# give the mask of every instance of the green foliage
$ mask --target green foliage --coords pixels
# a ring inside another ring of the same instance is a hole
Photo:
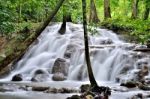
[[[10,33],[14,31],[14,26],[12,22],[13,22],[14,18],[13,16],[14,16],[13,12],[9,12],[11,11],[11,7],[10,9],[7,4],[9,4],[9,2],[6,2],[0,1],[0,34],[4,36],[5,35],[10,35]]]
[[[98,25],[99,24],[94,23],[90,23],[89,25],[88,23],[88,31],[89,31],[91,35],[97,35],[98,33],[97,29]]]
[[[29,29],[33,25],[29,23],[38,23],[42,22],[47,18],[49,13],[54,9],[56,5],[59,0],[0,0],[0,35],[5,36],[9,38],[11,38],[14,32],[18,32],[24,30],[24,28],[28,27]],[[102,0],[95,0],[95,2],[97,9],[98,16],[103,24],[106,24],[113,28],[115,27],[126,30],[130,30],[130,35],[136,37],[139,42],[143,43],[147,42],[145,41],[149,38],[150,32],[149,34],[150,18],[144,22],[143,20],[144,12],[146,7],[150,7],[150,0],[141,0],[139,1],[138,10],[138,19],[134,20],[131,20],[132,4],[133,0],[110,0],[111,15],[112,17],[111,19],[103,21],[104,11],[104,1]],[[74,23],[81,23],[82,21],[82,0],[66,0],[65,2],[53,20],[54,21],[62,21],[63,14],[71,14],[72,19]],[[88,28],[90,32],[94,35],[96,34],[95,28],[92,27],[98,27],[94,23],[90,23]],[[87,0],[87,6],[88,4],[87,10],[89,13],[90,5],[90,0]],[[25,35],[22,35],[17,37],[22,40],[25,38]],[[87,16],[88,18],[89,14],[88,12]]]
[[[133,36],[131,37],[136,38],[134,39],[133,40],[137,39],[136,40],[141,43],[143,44],[147,43],[146,42],[150,37],[150,26],[149,28],[150,24],[150,20],[144,20],[146,21],[138,19],[137,20],[133,20],[128,18],[125,18],[121,19],[117,18],[115,19],[110,19],[103,21],[101,25],[110,28],[108,29],[117,30],[121,30],[129,32],[130,33],[127,35]]]

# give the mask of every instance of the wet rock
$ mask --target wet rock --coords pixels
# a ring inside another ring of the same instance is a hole
[[[0,87],[0,92],[9,92],[7,91],[13,92],[15,90],[10,89],[6,89],[2,87]]]
[[[120,74],[122,74],[126,73],[130,70],[134,68],[134,67],[129,64],[126,64],[122,69],[120,72]]]
[[[138,93],[138,94],[131,97],[131,99],[144,99],[144,97],[142,93]]]
[[[39,81],[34,77],[30,79],[32,80],[30,81],[37,82]]]
[[[99,39],[95,42],[98,44],[112,44],[113,42],[111,39],[107,38],[105,38],[101,39],[103,38]]]
[[[90,90],[90,85],[88,84],[84,84],[86,85],[81,85],[80,89],[82,94],[84,92],[85,92],[89,90]]]
[[[68,59],[71,58],[71,54],[73,53],[69,52],[66,52],[65,51],[64,58]]]
[[[52,76],[52,80],[57,81],[62,81],[66,80],[66,78],[63,73],[56,73]]]
[[[23,79],[21,74],[17,74],[13,76],[11,81],[22,81]]]
[[[73,96],[66,98],[69,99],[83,99],[78,95],[73,95]]]
[[[44,92],[49,93],[75,93],[79,92],[79,90],[66,88],[58,88],[60,89],[54,88],[50,88]]]
[[[145,45],[137,45],[135,48],[135,49],[146,48],[148,47]]]
[[[32,76],[31,81],[36,82],[41,82],[46,81],[49,77],[49,76],[48,72],[41,69],[39,69],[35,71],[33,77]]]
[[[57,58],[55,62],[54,63],[54,67],[53,65],[52,72],[53,74],[57,73],[61,73],[65,76],[67,76],[68,75],[69,65],[66,61],[66,60],[61,58]],[[55,76],[56,76],[56,75],[55,74]]]
[[[84,97],[87,99],[93,99],[95,98],[91,95],[88,95]]]
[[[45,74],[45,71],[41,70],[43,69],[39,69],[35,71],[34,75],[43,74]]]
[[[132,52],[131,54],[134,59],[140,59],[146,56],[145,55],[145,54],[141,52]]]
[[[132,44],[128,43],[130,44],[125,44],[124,47],[125,50],[132,50],[137,46],[134,44]]]
[[[136,65],[137,69],[142,69],[144,66],[148,66],[148,62],[149,60],[150,59],[145,58],[137,60]]]
[[[66,88],[62,88],[57,91],[60,93],[72,93],[79,92],[77,90],[73,89]]]
[[[149,76],[145,76],[144,79],[146,84],[150,84],[150,77]]]
[[[146,91],[150,91],[150,86],[146,85],[141,85],[140,84],[139,89]]]
[[[137,87],[137,83],[132,81],[130,81],[128,82],[119,84],[121,85],[119,86],[123,86],[129,88],[133,88]]]
[[[122,92],[128,92],[129,91],[128,88],[119,86],[118,88],[117,86],[113,88],[112,87],[113,91]]]
[[[145,77],[146,76],[150,73],[149,72],[148,66],[145,66],[139,71],[137,77],[138,75],[138,80],[142,82],[146,79],[144,79]]]
[[[42,82],[46,81],[49,77],[49,75],[47,74],[37,74],[39,75],[35,75],[35,76],[31,78],[31,81],[36,82]]]
[[[64,58],[68,58],[67,59],[71,58],[72,53],[74,53],[77,49],[78,48],[80,47],[76,44],[72,44],[72,43],[68,45],[64,54]]]
[[[45,91],[49,89],[49,87],[32,87],[32,91]]]

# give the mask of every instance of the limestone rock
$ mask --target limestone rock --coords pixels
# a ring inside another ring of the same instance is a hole
[[[57,58],[54,63],[52,70],[53,75],[54,74],[57,73],[61,73],[66,76],[68,75],[69,64],[67,63],[65,59],[59,58]]]
[[[49,78],[49,76],[48,72],[41,69],[39,69],[35,71],[33,77],[32,76],[31,81],[36,82],[43,82]]]
[[[64,74],[60,73],[56,73],[52,76],[52,80],[57,81],[62,81],[66,80],[66,76],[65,78]]]
[[[137,83],[135,82],[130,81],[128,82],[119,84],[121,85],[119,86],[124,86],[128,88],[133,88],[137,87]]]
[[[13,76],[11,81],[22,81],[23,79],[21,74],[17,74]]]

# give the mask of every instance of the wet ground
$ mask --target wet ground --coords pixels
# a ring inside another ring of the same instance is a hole
[[[0,99],[65,99],[70,96],[76,94],[81,94],[79,93],[48,93],[44,91],[31,91],[32,87],[43,87],[60,88],[70,88],[75,90],[79,90],[79,88],[82,84],[86,84],[90,82],[84,82],[70,81],[56,82],[52,81],[50,82],[39,83],[21,82],[4,82],[6,83],[1,82],[0,85]],[[99,82],[99,85],[106,86],[107,86],[111,87],[112,91],[112,96],[111,94],[110,99],[141,99],[143,98],[141,98],[135,97],[139,94],[142,94],[144,98],[143,99],[150,99],[150,98],[146,98],[145,95],[149,95],[150,93],[150,91],[144,91],[140,90],[137,88],[133,88],[129,89],[124,87],[119,86],[119,84],[110,82]],[[23,89],[24,86],[28,86],[29,87],[28,90]],[[6,90],[1,90],[4,89]],[[134,97],[136,98],[133,98]]]

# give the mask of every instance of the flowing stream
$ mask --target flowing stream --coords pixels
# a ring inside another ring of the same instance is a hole
[[[78,24],[68,23],[67,22],[66,33],[62,35],[58,33],[59,28],[61,27],[61,23],[56,23],[48,26],[38,38],[37,41],[32,44],[29,49],[21,60],[16,64],[15,68],[7,77],[0,79],[1,83],[7,81],[7,82],[11,81],[14,76],[21,73],[23,81],[34,81],[38,82],[59,81],[66,80],[64,81],[77,82],[77,81],[86,82],[88,79],[87,70],[85,62],[84,53],[84,47],[83,30],[82,25]],[[150,66],[150,55],[142,53],[133,51],[133,49],[139,47],[139,45],[128,43],[120,39],[118,35],[117,35],[111,31],[104,29],[89,27],[94,30],[95,34],[93,35],[89,35],[89,40],[90,56],[92,64],[93,71],[97,81],[102,82],[123,82],[129,80],[136,80],[135,76],[135,72],[139,70],[144,65]],[[116,97],[112,99],[117,99]]]

